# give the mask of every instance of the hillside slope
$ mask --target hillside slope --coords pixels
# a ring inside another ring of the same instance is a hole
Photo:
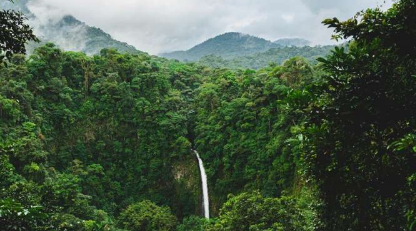
[[[90,26],[70,15],[65,15],[58,19],[54,18],[49,20],[40,20],[35,13],[31,11],[30,0],[20,0],[12,4],[9,2],[1,2],[0,7],[4,9],[10,9],[19,10],[27,16],[29,25],[33,27],[36,35],[42,41],[39,43],[29,43],[27,49],[29,54],[33,53],[34,49],[46,43],[51,42],[55,44],[62,49],[69,51],[80,51],[90,55],[99,54],[102,49],[107,48],[114,48],[123,53],[130,53],[137,54],[142,52],[131,45],[114,39],[111,35],[98,28]]]
[[[273,48],[265,52],[257,53],[253,55],[238,57],[231,59],[224,59],[221,57],[213,55],[206,56],[200,59],[199,63],[203,65],[209,66],[215,68],[243,69],[251,69],[258,70],[267,67],[270,63],[281,64],[291,58],[298,56],[302,57],[309,61],[312,65],[317,63],[316,59],[320,57],[324,57],[330,54],[331,50],[333,50],[335,46],[321,46],[311,47],[307,46],[301,47],[292,46],[292,47]]]
[[[183,61],[185,60],[190,61],[196,61],[205,56],[210,55],[214,55],[219,56],[223,58],[229,59],[242,56],[251,55],[257,53],[266,51],[272,48],[280,47],[280,45],[276,44],[264,39],[249,35],[235,32],[229,32],[210,39],[186,51],[175,51],[170,53],[166,53],[160,54],[160,56],[171,59],[177,59]]]

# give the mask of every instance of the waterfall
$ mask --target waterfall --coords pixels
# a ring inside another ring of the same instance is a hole
[[[193,150],[196,155],[197,159],[198,159],[199,167],[201,175],[201,179],[203,192],[203,205],[205,218],[209,219],[209,198],[208,191],[207,178],[203,162],[198,153],[196,150]]]

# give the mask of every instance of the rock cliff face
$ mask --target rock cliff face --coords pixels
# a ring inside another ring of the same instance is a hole
[[[172,169],[172,173],[174,177],[175,193],[179,198],[176,200],[181,207],[183,207],[183,214],[179,215],[192,214],[197,214],[203,217],[202,200],[202,191],[198,165],[196,158],[190,150],[189,155],[188,155],[181,161],[176,162]]]

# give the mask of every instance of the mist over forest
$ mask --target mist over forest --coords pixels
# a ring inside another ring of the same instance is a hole
[[[11,231],[342,231],[416,231],[416,41],[416,2],[412,0],[387,1],[381,4],[377,0],[325,1],[214,1],[126,1],[0,0],[0,230]]]

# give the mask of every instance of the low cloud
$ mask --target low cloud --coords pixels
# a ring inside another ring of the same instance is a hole
[[[162,52],[187,49],[209,38],[228,31],[236,31],[261,37],[271,40],[288,37],[301,37],[309,40],[316,44],[331,44],[330,36],[332,32],[321,24],[322,19],[329,17],[337,17],[344,19],[352,16],[357,12],[366,8],[379,6],[383,0],[294,0],[290,1],[284,0],[146,0],[87,0],[29,0],[29,8],[38,18],[38,25],[60,19],[64,14],[70,14],[89,25],[98,27],[112,35],[115,39],[129,43],[138,49],[154,54]],[[388,2],[384,5],[392,5]]]

